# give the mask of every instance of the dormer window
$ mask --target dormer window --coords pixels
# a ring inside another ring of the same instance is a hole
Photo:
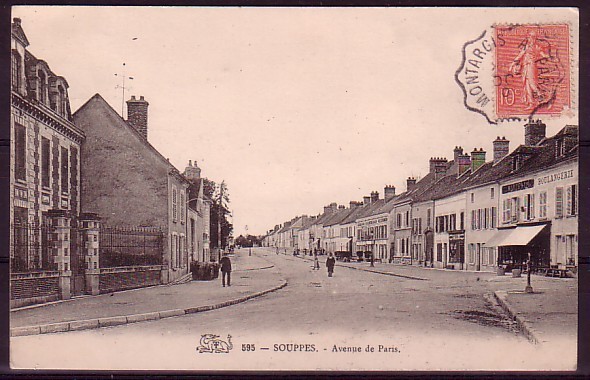
[[[41,103],[46,104],[47,98],[47,76],[46,76],[44,71],[42,70],[38,70],[39,85],[38,88],[38,101]]]
[[[514,171],[518,169],[519,167],[519,161],[518,156],[514,156],[512,160],[512,170]]]
[[[563,139],[558,139],[556,142],[556,157],[561,157],[565,155],[565,144]]]
[[[14,50],[11,57],[11,83],[14,91],[19,91],[21,86],[21,68],[22,70],[20,55]]]
[[[60,84],[58,87],[58,104],[59,104],[57,112],[61,114],[62,116],[66,116],[66,95],[64,87]]]

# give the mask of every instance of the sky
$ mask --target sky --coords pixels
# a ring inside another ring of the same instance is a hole
[[[453,77],[462,60],[462,46],[495,23],[570,22],[575,35],[577,14],[573,9],[495,9],[380,8],[84,7],[14,7],[12,16],[19,17],[30,43],[29,50],[68,81],[71,107],[74,112],[97,92],[120,113],[123,100],[142,95],[149,103],[148,140],[182,172],[190,159],[199,163],[204,177],[228,184],[235,234],[260,234],[298,215],[317,215],[330,203],[347,204],[377,190],[382,198],[384,185],[394,185],[399,193],[405,190],[406,177],[427,175],[430,156],[452,158],[454,146],[462,146],[467,153],[481,146],[492,159],[492,141],[498,136],[509,138],[511,149],[524,142],[523,122],[503,122],[491,126],[483,116],[467,110],[463,104],[463,93]],[[577,124],[577,114],[559,118],[543,117],[550,136],[567,124]],[[121,74],[128,78],[123,99]]]

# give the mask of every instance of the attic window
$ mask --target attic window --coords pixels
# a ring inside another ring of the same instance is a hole
[[[11,66],[11,82],[13,89],[17,91],[20,89],[21,79],[21,62],[20,55],[15,51],[12,52],[11,61],[12,65]]]
[[[519,167],[519,161],[518,156],[514,156],[512,162],[512,169],[513,171],[518,169]]]
[[[45,104],[46,102],[47,82],[47,77],[44,72],[45,71],[39,70],[38,71],[39,84],[38,89],[38,101],[41,103]]]
[[[565,146],[564,141],[563,139],[560,139],[556,140],[556,157],[561,157],[565,155]]]

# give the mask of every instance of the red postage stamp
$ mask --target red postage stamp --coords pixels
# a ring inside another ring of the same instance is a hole
[[[498,117],[503,118],[530,116],[534,114],[553,115],[558,115],[570,107],[570,70],[569,59],[570,51],[569,40],[570,32],[567,24],[545,25],[529,25],[496,26],[495,30],[496,46],[495,63],[496,71],[496,78],[503,78],[496,86],[496,113]]]

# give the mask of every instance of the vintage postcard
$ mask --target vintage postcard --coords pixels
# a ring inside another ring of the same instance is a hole
[[[577,365],[578,287],[579,16],[576,8],[407,8],[133,7],[14,6],[11,44],[10,297],[10,364],[13,369],[120,370],[312,370],[367,371],[430,370],[575,370]]]

